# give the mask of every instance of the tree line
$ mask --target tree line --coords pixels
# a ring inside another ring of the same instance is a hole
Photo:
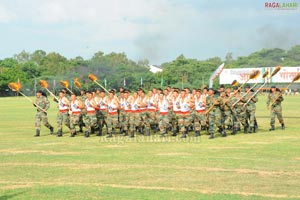
[[[91,59],[85,59],[79,56],[69,59],[55,52],[48,53],[42,50],[37,50],[32,53],[23,51],[11,57],[0,60],[0,96],[9,95],[7,84],[10,82],[15,82],[19,80],[23,86],[23,90],[28,93],[32,93],[36,81],[43,79],[47,80],[51,89],[60,89],[59,80],[68,80],[72,84],[72,80],[77,76],[85,88],[96,88],[97,86],[87,79],[89,73],[93,73],[99,78],[99,82],[109,88],[116,88],[124,85],[125,78],[126,87],[130,89],[136,89],[141,86],[147,89],[154,87],[164,87],[169,85],[181,88],[184,87],[198,88],[203,85],[207,85],[210,75],[221,64],[225,61],[225,68],[269,67],[278,65],[285,66],[299,66],[300,62],[300,44],[292,47],[288,50],[284,50],[279,48],[265,49],[249,54],[251,55],[238,57],[235,60],[232,53],[228,53],[223,61],[220,57],[210,58],[206,60],[199,60],[191,58],[187,58],[183,55],[179,55],[175,60],[161,64],[162,72],[154,74],[149,71],[149,62],[147,59],[136,62],[127,58],[126,53],[117,53],[113,52],[108,54],[100,51],[95,53]],[[217,78],[213,84],[218,85]]]

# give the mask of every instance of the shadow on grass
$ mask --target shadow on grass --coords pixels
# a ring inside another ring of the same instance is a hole
[[[9,194],[2,195],[0,196],[0,200],[8,200],[20,195],[25,193],[25,191],[20,191],[22,192],[16,192]]]

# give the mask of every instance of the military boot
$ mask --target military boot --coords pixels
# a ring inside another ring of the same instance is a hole
[[[257,131],[258,126],[257,128],[256,124],[253,128],[253,133],[256,133]]]
[[[40,135],[40,130],[38,129],[36,129],[36,135],[35,133],[34,137],[39,137]]]
[[[247,134],[248,132],[248,126],[244,126],[244,134]]]
[[[123,137],[124,136],[128,136],[128,130],[126,130],[125,129]]]
[[[284,130],[285,128],[285,126],[283,122],[281,125],[281,129]]]
[[[83,133],[83,126],[81,125],[79,125],[79,132]]]
[[[109,134],[107,137],[108,138],[109,138],[113,137],[114,132],[114,128]]]
[[[102,127],[99,127],[99,128],[98,132],[96,136],[102,136]]]
[[[275,130],[275,126],[273,125],[271,125],[271,129],[270,127],[269,131],[274,131]]]
[[[54,127],[51,126],[49,127],[50,133],[52,136],[54,132]]]
[[[90,135],[90,131],[85,131],[85,133],[84,137],[88,138]]]
[[[71,132],[70,138],[71,137],[75,137],[76,133],[76,131],[75,131]]]
[[[62,137],[62,130],[60,128],[57,133],[57,137]]]
[[[173,130],[173,134],[170,136],[175,136],[173,137],[177,136],[177,130]]]
[[[237,128],[233,128],[233,130],[231,134],[234,135],[238,134],[237,133]]]
[[[253,133],[253,131],[254,127],[250,127],[248,133]]]
[[[146,132],[146,136],[150,136],[151,135],[150,130],[151,129],[147,129]]]
[[[187,138],[187,136],[186,132],[183,132],[181,138]]]
[[[132,138],[136,137],[135,136],[135,133],[136,132],[132,131],[129,137]]]
[[[195,131],[195,137],[197,137],[201,136],[200,131]]]
[[[227,135],[226,131],[224,130],[226,129],[222,129],[221,135],[222,137],[226,137]]]

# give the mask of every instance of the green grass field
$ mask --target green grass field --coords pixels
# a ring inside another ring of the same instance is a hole
[[[134,199],[279,199],[300,199],[300,96],[286,96],[283,106],[286,130],[280,130],[277,120],[277,130],[269,133],[269,111],[265,108],[266,97],[261,96],[257,105],[257,117],[259,125],[258,133],[245,135],[242,133],[224,138],[218,137],[213,140],[209,140],[207,135],[203,135],[198,140],[191,135],[186,140],[178,138],[171,138],[161,139],[157,136],[145,137],[140,135],[132,140],[118,136],[110,139],[93,135],[89,139],[80,135],[70,139],[68,130],[64,126],[65,136],[60,138],[50,135],[46,127],[42,128],[42,136],[38,138],[32,137],[35,133],[34,122],[35,110],[30,103],[22,97],[12,98],[0,98],[0,200],[9,199]],[[49,121],[56,127],[55,121],[56,109],[53,102],[49,112]]]

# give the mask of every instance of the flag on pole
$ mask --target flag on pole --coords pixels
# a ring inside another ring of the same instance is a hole
[[[123,86],[126,87],[126,81],[124,77]]]
[[[143,80],[141,76],[140,85],[143,86]]]

